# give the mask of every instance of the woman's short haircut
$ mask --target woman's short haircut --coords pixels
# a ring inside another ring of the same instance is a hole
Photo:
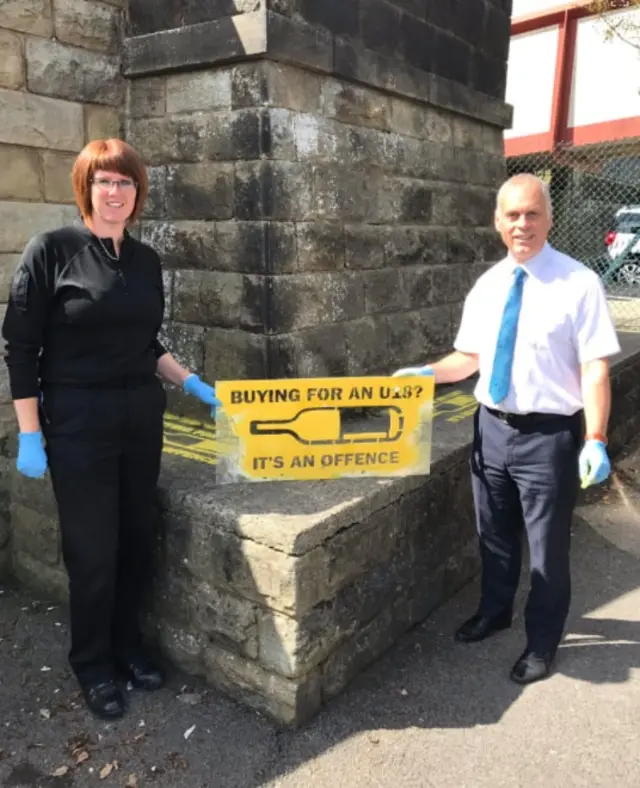
[[[91,189],[94,173],[99,170],[115,172],[132,179],[137,189],[135,205],[128,223],[133,223],[138,219],[142,211],[148,195],[148,177],[146,168],[141,158],[133,148],[120,139],[112,138],[104,140],[94,140],[87,144],[77,157],[72,168],[72,181],[76,202],[83,218],[91,217],[92,213]]]

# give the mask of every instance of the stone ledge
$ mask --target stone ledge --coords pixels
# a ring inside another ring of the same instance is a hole
[[[132,77],[173,72],[226,62],[264,54],[267,48],[266,20],[263,12],[254,12],[186,26],[165,31],[127,38],[123,41],[123,72],[125,76]]]
[[[148,600],[147,631],[172,661],[189,674],[203,676],[212,686],[290,726],[307,720],[411,627],[473,577],[478,571],[477,541],[472,510],[468,458],[471,433],[470,382],[456,388],[456,402],[447,401],[448,388],[441,389],[434,433],[432,474],[404,479],[215,486],[214,467],[165,455],[159,495],[163,527],[158,547],[156,579]],[[29,527],[52,528],[55,515],[50,486],[12,474],[13,573],[22,581],[55,598],[63,596],[64,575],[51,531],[48,536],[49,565],[37,558],[43,548],[26,543]],[[613,403],[610,446],[615,454],[640,427],[639,401],[640,336],[622,334],[623,353],[612,366]],[[11,448],[4,444],[3,456],[11,455]]]
[[[511,127],[513,108],[502,101],[468,87],[369,50],[354,42],[332,35],[323,27],[300,22],[270,11],[260,11],[125,39],[123,47],[123,74],[131,78],[167,73],[243,60],[260,56],[367,85],[422,103],[446,108],[502,128]]]

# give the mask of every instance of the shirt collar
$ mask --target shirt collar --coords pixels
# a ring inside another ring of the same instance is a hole
[[[538,279],[541,277],[542,270],[550,257],[551,247],[547,241],[543,248],[534,256],[524,263],[519,263],[512,258],[510,254],[507,256],[506,260],[510,273],[514,271],[519,266],[525,270],[529,276]]]

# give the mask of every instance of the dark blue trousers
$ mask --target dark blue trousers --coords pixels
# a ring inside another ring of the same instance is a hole
[[[503,420],[482,405],[475,416],[473,449],[471,463],[473,491],[482,562],[480,614],[490,617],[506,612],[511,613],[521,571],[522,535],[526,528],[529,545],[531,577],[525,612],[525,623],[528,647],[538,652],[555,652],[562,637],[571,599],[570,562],[569,558],[571,521],[579,487],[578,457],[583,435],[582,411],[570,417],[553,416],[548,419],[513,417]]]

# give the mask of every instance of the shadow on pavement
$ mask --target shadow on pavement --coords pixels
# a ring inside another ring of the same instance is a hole
[[[456,625],[476,608],[476,587],[473,583],[403,638],[307,726],[297,731],[278,731],[270,722],[207,689],[204,685],[173,675],[167,688],[152,697],[131,693],[129,715],[117,725],[105,725],[86,716],[66,664],[66,619],[64,611],[30,599],[23,592],[6,589],[0,598],[0,784],[5,788],[52,788],[56,786],[117,785],[204,788],[253,788],[271,781],[276,785],[289,774],[287,785],[308,785],[289,773],[363,732],[374,742],[377,731],[416,729],[471,729],[499,724],[524,691],[508,680],[508,671],[525,644],[522,617],[526,576],[524,571],[513,629],[473,646],[457,646],[451,637]],[[615,508],[626,511],[627,522],[632,522],[640,490],[633,468],[622,467],[613,484],[588,494],[578,510],[573,547],[573,603],[565,642],[559,652],[556,669],[559,678],[598,685],[627,682],[634,668],[640,668],[640,610],[633,593],[640,585],[640,556],[618,548],[588,524],[604,521]],[[100,771],[111,763],[112,772],[100,781]],[[78,765],[78,747],[89,756]],[[67,765],[68,770],[59,777],[50,776]]]

